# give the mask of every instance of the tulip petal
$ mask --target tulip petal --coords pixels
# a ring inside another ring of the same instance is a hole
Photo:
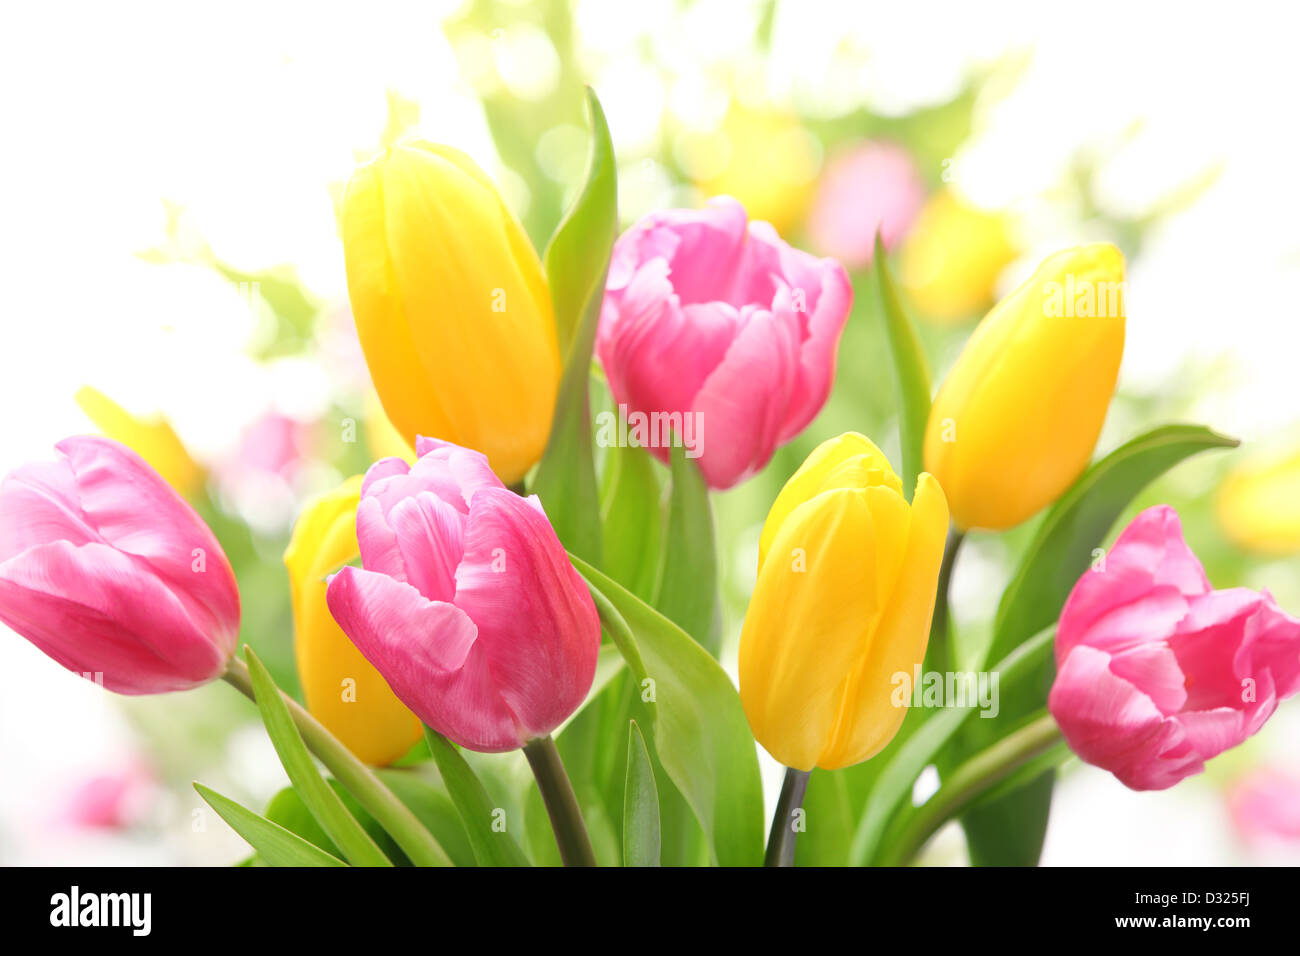
[[[365,657],[385,678],[393,692],[428,725],[463,746],[488,753],[518,748],[524,741],[513,713],[498,691],[483,647],[479,643],[474,622],[455,605],[426,600],[415,588],[384,575],[347,566],[331,579],[327,591],[328,606],[336,621]]]
[[[102,541],[100,534],[88,521],[77,502],[75,478],[66,460],[28,463],[18,467],[5,477],[0,487],[0,562],[5,561],[32,547],[55,540],[66,540],[76,545]]]
[[[192,508],[134,452],[115,441],[91,437],[71,437],[55,447],[65,455],[73,473],[81,508],[87,520],[110,546],[143,559],[160,576],[185,607],[187,613],[203,631],[233,636],[238,630],[240,614],[238,591],[231,566],[212,532]]]
[[[878,486],[868,489],[875,499],[871,510],[879,528],[882,515],[894,512],[890,520],[895,526],[887,546],[898,568],[893,577],[878,572],[878,584],[887,607],[852,669],[843,681],[839,718],[816,765],[829,770],[850,766],[872,757],[893,739],[907,713],[908,695],[900,703],[895,691],[900,685],[900,674],[910,684],[925,655],[948,527],[948,509],[937,480],[925,473],[919,476],[910,512],[902,497],[890,489]]]
[[[65,668],[87,675],[102,674],[103,687],[122,694],[149,694],[188,689],[219,676],[235,646],[235,630],[208,637],[189,612],[189,608],[161,581],[147,562],[100,543],[76,545],[64,540],[36,546],[0,564],[0,618]]]
[[[810,770],[817,763],[836,725],[841,697],[837,692],[860,655],[882,609],[875,593],[877,529],[863,491],[835,488],[795,507],[775,534],[767,559],[762,565],[743,627],[739,662],[740,694],[747,718],[756,737],[776,760],[792,768]]]
[[[527,500],[504,489],[483,489],[476,493],[464,533],[464,557],[456,572],[456,604],[477,626],[478,642],[507,706],[521,718],[521,731],[528,737],[545,736],[583,702],[593,680],[601,630],[589,591],[570,563],[535,497]]]

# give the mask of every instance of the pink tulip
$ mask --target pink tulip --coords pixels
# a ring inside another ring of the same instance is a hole
[[[1240,588],[1212,591],[1201,564],[1185,543],[1176,511],[1161,505],[1138,514],[1106,556],[1104,568],[1083,573],[1060,616],[1055,646],[1058,671],[1048,705],[1073,751],[1088,762],[1108,770],[1135,790],[1164,789],[1204,769],[1204,761],[1243,742],[1264,724],[1281,699],[1300,691],[1300,621],[1279,609],[1270,595]]]
[[[886,249],[892,249],[908,230],[920,211],[926,196],[925,185],[911,155],[901,146],[885,141],[865,141],[831,157],[821,181],[807,226],[814,245],[852,269],[870,265],[874,257],[874,242],[878,230]]]
[[[148,694],[188,689],[220,676],[235,649],[240,619],[239,597],[233,572],[216,538],[195,511],[138,455],[119,443],[106,438],[74,437],[58,443],[59,460],[21,465],[0,483],[0,619],[63,666],[122,694]]]
[[[435,440],[419,438],[415,465],[390,457],[373,464],[366,475],[356,519],[363,569],[347,565],[328,583],[327,598],[331,612],[345,633],[388,682],[395,694],[429,726],[467,748],[488,753],[510,750],[550,733],[582,703],[594,679],[601,629],[589,591],[567,557],[536,496],[525,498],[510,492],[491,471],[484,454]]]
[[[1229,795],[1229,806],[1234,824],[1243,837],[1253,842],[1265,843],[1277,840],[1300,841],[1300,778],[1274,769],[1265,769],[1254,772],[1234,786]]]
[[[597,345],[613,396],[631,415],[678,416],[680,437],[712,488],[729,488],[764,467],[776,449],[806,427],[826,402],[833,378],[838,343],[852,303],[852,288],[842,265],[791,248],[764,222],[748,222],[744,208],[734,199],[718,196],[700,211],[672,210],[650,214],[614,244]],[[652,424],[648,450],[666,463],[670,444]]]

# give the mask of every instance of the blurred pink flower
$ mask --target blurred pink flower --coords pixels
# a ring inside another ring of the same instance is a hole
[[[309,428],[297,420],[276,412],[269,412],[253,422],[244,430],[239,445],[236,462],[232,464],[242,470],[258,470],[287,478],[306,452],[310,433]]]
[[[712,488],[727,489],[763,468],[778,446],[792,439],[809,424],[826,402],[834,375],[837,348],[854,296],[844,267],[832,259],[820,259],[786,245],[767,222],[749,221],[744,207],[731,197],[716,197],[703,210],[667,210],[651,214],[629,229],[614,245],[596,347],[615,400],[635,415],[671,422]],[[671,441],[652,425],[647,450],[667,463]]]
[[[141,765],[131,765],[124,769],[110,771],[89,776],[79,782],[65,798],[58,814],[58,822],[75,827],[113,829],[121,829],[135,821],[152,788],[152,777]]]
[[[906,233],[918,215],[925,200],[925,185],[909,152],[899,145],[886,141],[865,141],[838,152],[831,158],[821,179],[808,224],[809,235],[819,252],[838,259],[852,270],[870,265],[873,259],[875,237],[878,229],[887,249],[892,249]]]
[[[1229,809],[1235,826],[1245,839],[1261,842],[1279,839],[1300,841],[1300,778],[1272,769],[1264,769],[1252,773],[1233,786],[1228,797]]]
[[[1184,541],[1178,514],[1168,506],[1155,506],[1139,514],[1122,533],[1100,568],[1083,573],[1061,613],[1055,644],[1058,673],[1049,697],[1050,709],[1072,750],[1086,761],[1110,771],[1127,786],[1139,790],[1165,789],[1204,769],[1204,761],[1241,743],[1260,729],[1282,699],[1300,691],[1300,621],[1279,609],[1270,595],[1241,588],[1213,590],[1200,563]]]

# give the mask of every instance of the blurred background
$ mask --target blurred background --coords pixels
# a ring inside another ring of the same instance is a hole
[[[1200,421],[1244,440],[1240,450],[1194,457],[1147,491],[1133,507],[1173,503],[1215,586],[1269,587],[1284,608],[1300,614],[1300,404],[1294,369],[1300,330],[1300,197],[1288,168],[1300,149],[1294,110],[1300,62],[1273,6],[1236,2],[1229,17],[1122,2],[1072,6],[686,0],[307,4],[229,1],[219,5],[12,3],[0,12],[0,122],[5,146],[0,191],[0,260],[6,295],[0,344],[1,471],[51,452],[66,434],[103,431],[138,448],[209,519],[234,563],[244,599],[244,632],[288,690],[295,686],[283,548],[298,507],[393,448],[352,328],[335,213],[349,171],[384,145],[411,134],[460,146],[494,176],[540,249],[585,166],[584,82],[600,94],[618,153],[623,224],[651,210],[731,193],[800,248],[838,257],[853,271],[858,298],[840,352],[837,384],[823,415],[755,480],[715,498],[732,670],[763,517],[778,488],[816,442],[851,427],[872,436],[897,460],[894,384],[870,269],[872,237],[880,227],[938,381],[978,318],[1051,250],[1093,239],[1114,240],[1128,256],[1128,340],[1118,394],[1098,454],[1165,420]],[[194,778],[256,807],[286,783],[252,707],[224,684],[162,698],[117,698],[67,672],[6,630],[0,633],[0,864],[231,864],[248,850],[222,823],[198,828]],[[1070,764],[1056,794],[1045,864],[1300,863],[1300,701],[1291,700],[1256,737],[1169,792],[1134,794],[1101,770]],[[953,596],[963,647],[978,651],[1031,522],[1007,536],[972,535],[957,567]],[[963,863],[963,842],[951,827],[927,849],[927,862]],[[778,780],[764,755],[769,805]]]

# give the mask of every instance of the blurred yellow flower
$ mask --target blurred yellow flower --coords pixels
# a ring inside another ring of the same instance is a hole
[[[907,290],[909,301],[921,316],[942,323],[959,322],[986,308],[993,298],[998,278],[1005,267],[1016,258],[1017,250],[1011,240],[1007,221],[1003,215],[977,208],[946,188],[930,197],[905,240],[900,253],[900,278]]]
[[[386,765],[406,754],[422,736],[421,722],[395,696],[384,679],[353,644],[330,614],[326,600],[327,576],[360,555],[356,534],[356,515],[363,476],[355,476],[335,490],[310,502],[297,520],[283,560],[288,570],[295,629],[294,640],[296,662],[307,706],[310,712],[363,761],[376,765]]]
[[[191,499],[201,491],[205,476],[204,470],[191,456],[167,421],[161,417],[145,419],[133,415],[106,395],[91,386],[82,386],[75,395],[75,400],[87,416],[106,436],[127,446],[138,454],[182,496]]]
[[[507,483],[518,482],[541,456],[548,438],[562,368],[551,299],[539,257],[492,181],[465,154],[444,145],[407,142],[387,150],[352,175],[343,198],[342,229],[348,287],[358,333],[374,383],[390,420],[411,446],[420,434],[485,452],[494,471]]]
[[[932,407],[924,441],[924,466],[943,486],[957,527],[1002,530],[1021,523],[1064,493],[1088,465],[1115,388],[1125,340],[1124,257],[1114,245],[1099,243],[1065,250],[1048,257],[1025,283],[997,304],[979,324],[941,386]]]
[[[1300,449],[1286,457],[1270,461],[1245,464],[1231,472],[1221,486],[1216,498],[1216,509],[1219,522],[1230,539],[1241,548],[1267,555],[1282,556],[1300,553]]]
[[[719,129],[707,134],[688,134],[683,140],[681,152],[686,170],[697,187],[709,196],[729,195],[743,203],[751,219],[769,222],[782,234],[800,222],[811,201],[820,161],[818,141],[804,128],[795,114],[773,109],[757,110],[736,105],[730,109]]]
[[[896,700],[896,674],[911,676],[924,659],[948,525],[948,511],[940,484],[927,474],[920,475],[910,505],[888,461],[875,445],[859,433],[847,433],[820,444],[785,485],[771,508],[761,536],[758,578],[743,625],[739,662],[740,696],[754,736],[770,754],[785,765],[800,770],[845,768],[869,758],[889,743],[905,717],[910,694]]]

